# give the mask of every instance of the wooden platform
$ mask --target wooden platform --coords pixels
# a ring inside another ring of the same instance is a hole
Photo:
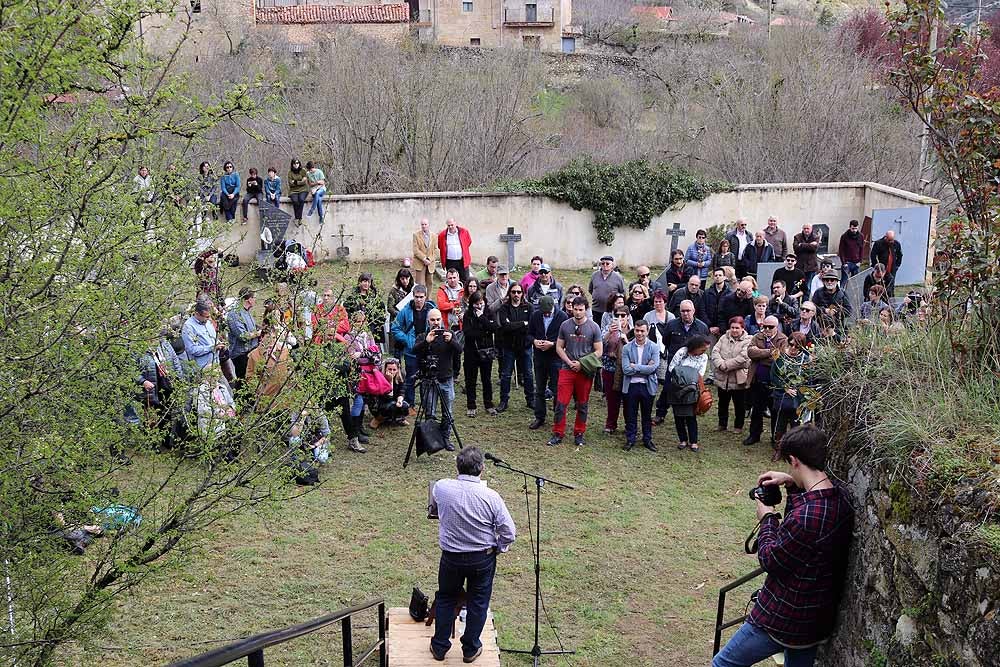
[[[388,613],[388,651],[390,667],[429,667],[438,665],[453,666],[463,665],[461,644],[459,639],[464,631],[464,622],[457,621],[456,633],[452,641],[452,647],[443,662],[434,661],[429,649],[434,627],[413,621],[406,608],[389,608]],[[484,652],[473,664],[479,667],[500,667],[500,660],[493,615],[490,611],[481,636]]]

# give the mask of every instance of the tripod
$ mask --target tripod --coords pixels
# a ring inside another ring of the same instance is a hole
[[[494,457],[490,457],[495,466],[524,476],[526,498],[528,493],[527,477],[535,479],[536,494],[535,548],[533,552],[535,580],[534,623],[534,643],[531,650],[500,648],[503,652],[529,655],[533,656],[533,667],[539,667],[541,655],[556,655],[575,654],[573,650],[542,650],[539,643],[540,606],[541,600],[540,569],[541,539],[540,525],[542,488],[546,482],[567,489],[574,489],[575,487],[549,479],[539,475],[516,468],[501,460]]]
[[[464,448],[450,409],[443,395],[436,379],[425,377],[421,372],[416,385],[416,395],[420,397],[420,405],[416,414],[408,448],[403,463],[404,468],[408,465],[415,443],[419,426],[421,422],[427,419],[427,407],[432,401],[441,408],[441,418],[450,422],[451,430],[460,448]]]

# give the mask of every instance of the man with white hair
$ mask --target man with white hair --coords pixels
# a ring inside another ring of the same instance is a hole
[[[454,268],[458,271],[463,285],[467,284],[469,280],[469,268],[471,264],[471,256],[470,247],[472,243],[471,236],[467,229],[458,226],[454,218],[449,218],[446,222],[446,228],[438,234],[437,242],[440,255],[440,261],[443,268],[448,269]]]
[[[779,320],[773,315],[765,318],[760,332],[754,335],[747,350],[751,363],[749,371],[750,385],[748,397],[751,411],[749,434],[742,444],[749,446],[760,442],[765,413],[769,406],[771,397],[770,376],[771,365],[786,345],[787,337],[781,332]]]
[[[729,242],[731,251],[737,259],[736,267],[737,275],[740,279],[746,274],[742,264],[742,259],[744,251],[753,243],[753,238],[747,228],[747,221],[743,217],[736,220],[734,229],[727,234],[726,238]]]

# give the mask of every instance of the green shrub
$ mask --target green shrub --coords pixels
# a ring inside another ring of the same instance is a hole
[[[495,190],[541,194],[567,203],[577,210],[589,209],[595,214],[593,223],[600,241],[609,245],[613,242],[616,227],[648,228],[654,218],[669,210],[677,210],[689,201],[702,200],[712,193],[732,189],[728,183],[707,180],[689,171],[663,163],[651,163],[639,160],[616,164],[604,164],[586,158],[572,162],[562,169],[538,179],[499,182],[494,186]]]

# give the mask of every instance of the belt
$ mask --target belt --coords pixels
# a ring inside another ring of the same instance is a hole
[[[478,555],[491,555],[497,552],[497,547],[492,547],[484,550],[461,552],[455,552],[441,549],[444,554],[455,556]]]

